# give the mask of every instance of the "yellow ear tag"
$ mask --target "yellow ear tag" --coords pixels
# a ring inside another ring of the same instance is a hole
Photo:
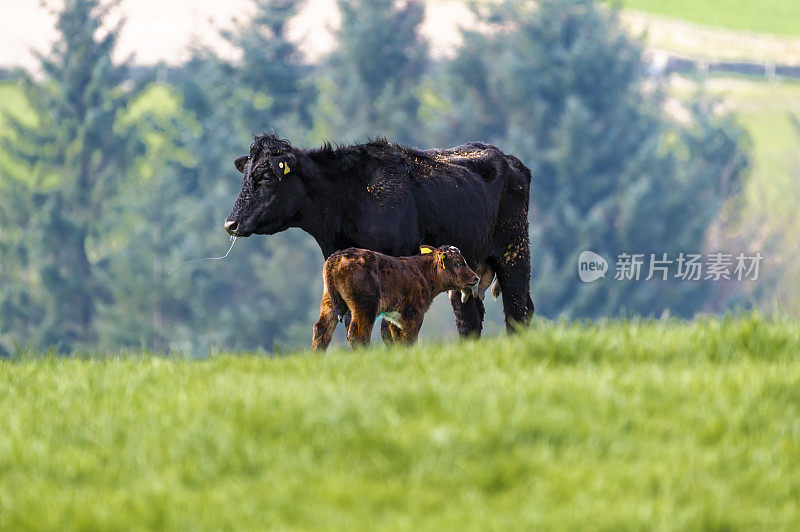
[[[284,163],[284,169],[283,173],[284,175],[289,173],[290,171],[290,169],[288,163]]]
[[[440,256],[440,262],[442,269],[446,269],[445,266],[445,255],[443,254],[441,255]]]
[[[421,247],[420,249],[420,253],[423,254],[425,254],[432,253],[432,249],[428,247]]]

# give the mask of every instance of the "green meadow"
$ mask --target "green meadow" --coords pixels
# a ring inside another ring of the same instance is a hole
[[[795,0],[761,0],[756,2],[748,0],[672,0],[668,1],[658,0],[623,0],[620,4],[624,7],[705,25],[721,27],[737,30],[744,30],[788,36],[800,36],[800,3]]]
[[[735,115],[737,121],[749,135],[748,151],[751,165],[739,202],[732,204],[727,216],[736,228],[729,231],[731,242],[750,242],[771,257],[772,269],[770,273],[774,287],[768,297],[761,297],[762,308],[788,313],[794,316],[800,315],[800,303],[797,280],[800,273],[800,266],[794,258],[800,251],[800,214],[797,209],[796,198],[800,197],[800,107],[800,81],[769,82],[730,78],[710,78],[706,84],[707,92],[722,101],[724,107]]]
[[[747,315],[738,318],[590,323],[537,323],[521,336],[390,349],[378,346],[358,352],[334,350],[323,357],[306,351],[286,356],[218,353],[202,360],[134,353],[56,357],[30,353],[0,362],[0,529],[342,529],[509,530],[532,529],[771,529],[793,529],[800,520],[800,325]]]

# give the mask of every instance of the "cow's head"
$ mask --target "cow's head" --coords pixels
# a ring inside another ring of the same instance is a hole
[[[254,234],[273,234],[287,229],[298,216],[303,199],[307,194],[306,188],[299,176],[301,170],[297,156],[289,142],[274,135],[262,135],[256,137],[250,149],[250,155],[237,158],[234,162],[235,166],[243,175],[242,188],[224,225],[227,232],[232,235],[245,237]]]

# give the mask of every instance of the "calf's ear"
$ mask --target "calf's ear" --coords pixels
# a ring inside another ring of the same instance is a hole
[[[437,249],[433,247],[427,245],[424,245],[420,246],[420,254],[425,254],[432,253]]]
[[[244,169],[246,162],[247,164],[248,156],[242,156],[235,159],[234,164],[236,168],[239,172],[244,173]]]

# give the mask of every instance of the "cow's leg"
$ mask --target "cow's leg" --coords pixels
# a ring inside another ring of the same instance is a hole
[[[320,306],[320,313],[318,321],[314,324],[313,333],[312,348],[316,350],[320,349],[324,351],[328,346],[331,340],[337,325],[337,317],[333,307],[329,293],[326,290],[323,294]]]
[[[496,274],[502,293],[503,308],[507,332],[515,332],[520,326],[524,327],[528,325],[534,312],[534,308],[530,293],[530,263],[528,258],[518,256],[516,260],[512,259],[498,262],[496,269]]]
[[[462,303],[461,299],[462,293],[456,290],[450,296],[450,300],[456,319],[456,324],[459,334],[463,337],[480,337],[482,329],[482,324],[485,312],[483,302],[470,295],[466,302]]]

